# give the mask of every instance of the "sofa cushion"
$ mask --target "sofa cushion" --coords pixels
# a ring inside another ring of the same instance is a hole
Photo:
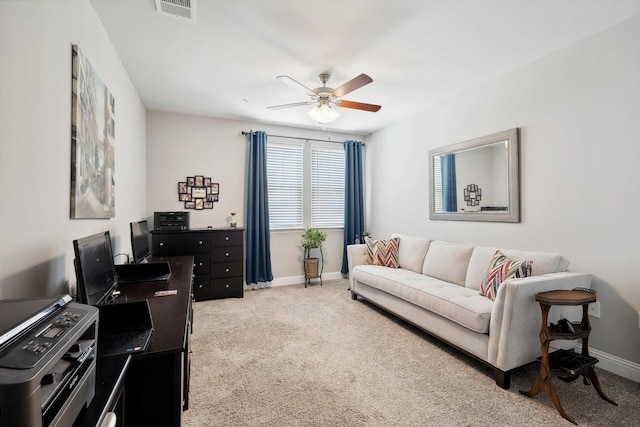
[[[465,286],[469,288],[479,290],[489,264],[497,249],[499,250],[509,258],[516,260],[530,260],[533,262],[531,275],[539,276],[545,274],[567,271],[570,262],[560,254],[534,251],[526,251],[507,249],[502,249],[495,247],[488,247],[476,246],[473,251],[469,264],[465,282]]]
[[[365,241],[367,246],[367,253],[365,263],[369,265],[377,265],[394,268],[399,268],[398,256],[399,240],[398,238],[392,238],[388,240],[376,240],[366,237]]]
[[[469,262],[473,251],[473,246],[469,245],[445,242],[441,241],[431,241],[424,261],[422,273],[426,275],[448,282],[464,286]]]
[[[485,276],[480,286],[480,294],[485,296],[494,301],[499,287],[505,280],[512,278],[521,278],[531,276],[532,261],[528,260],[522,261],[515,261],[508,258],[501,252],[497,249],[488,267]]]
[[[399,266],[402,268],[413,271],[417,273],[421,273],[425,256],[430,244],[430,240],[425,238],[400,234],[392,234],[392,238],[400,238],[399,249]]]
[[[491,313],[494,302],[481,295],[477,291],[407,270],[403,269],[392,269],[379,266],[367,265],[361,265],[354,268],[351,273],[354,280],[386,292],[446,318],[467,328],[480,333],[488,333]]]

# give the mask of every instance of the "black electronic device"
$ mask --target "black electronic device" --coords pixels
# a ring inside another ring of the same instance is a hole
[[[189,212],[183,211],[185,212],[154,212],[154,230],[189,230]]]
[[[164,281],[168,281],[171,276],[171,269],[169,263],[165,261],[161,262],[151,262],[139,264],[116,264],[115,266],[118,284],[139,283],[143,282]]]
[[[75,256],[74,264],[76,270],[78,301],[85,304],[96,305],[107,302],[117,287],[116,274],[113,257],[110,234],[109,231],[105,231],[73,241]]]
[[[69,294],[64,296],[30,299],[4,300],[0,302],[0,426],[62,427],[71,425],[83,408],[90,404],[95,394],[96,374],[96,343],[98,324],[98,309],[73,302]]]
[[[100,316],[100,323],[98,345],[98,354],[101,358],[115,355],[136,353],[145,351],[150,341],[153,330],[153,325],[148,300],[109,304],[99,306]]]
[[[138,264],[147,262],[151,255],[149,240],[149,229],[147,220],[144,220],[136,222],[130,222],[130,229],[131,245],[133,253],[133,263]]]
[[[565,318],[562,318],[558,320],[557,324],[550,323],[550,328],[552,329],[558,333],[573,334],[575,333],[575,329],[572,323]]]
[[[168,262],[148,262],[151,256],[151,252],[149,242],[149,229],[147,220],[130,223],[131,238],[131,242],[133,254],[133,264],[115,264],[116,276],[118,283],[136,283],[154,281],[167,281],[171,275],[171,270]]]

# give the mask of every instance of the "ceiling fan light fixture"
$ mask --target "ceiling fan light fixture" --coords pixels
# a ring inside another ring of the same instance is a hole
[[[339,117],[339,114],[336,110],[326,103],[323,103],[314,107],[308,112],[309,117],[313,120],[319,123],[328,123],[333,121]]]

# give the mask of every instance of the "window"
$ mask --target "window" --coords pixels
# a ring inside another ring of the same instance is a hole
[[[311,150],[311,219],[310,226],[315,227],[344,227],[345,158],[344,149],[327,149],[314,146]]]
[[[287,145],[280,145],[267,143],[267,171],[268,193],[270,228],[303,227],[303,146]]]
[[[344,148],[336,144],[317,144],[309,142],[302,144],[289,144],[274,142],[269,142],[267,146],[267,171],[270,225],[271,229],[322,227],[344,227],[344,192],[345,158]]]
[[[433,182],[434,190],[434,206],[435,212],[439,213],[443,212],[442,202],[443,198],[442,193],[442,181],[441,160],[441,156],[433,156],[433,162],[434,162],[433,166],[434,174],[433,172],[434,184]]]

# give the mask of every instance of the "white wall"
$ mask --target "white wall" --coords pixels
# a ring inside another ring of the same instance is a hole
[[[114,252],[130,251],[128,222],[143,218],[145,213],[145,111],[136,91],[109,40],[93,8],[87,0],[49,1],[0,1],[0,299],[67,293],[66,279],[75,284],[72,240],[108,229],[114,238]],[[115,173],[116,185],[116,218],[111,220],[70,220],[71,95],[71,44],[78,44],[116,99]]]
[[[263,130],[270,134],[327,140],[327,133],[320,130],[301,129],[252,123],[240,121],[151,111],[147,114],[147,217],[152,220],[154,211],[169,211],[184,210],[183,202],[178,202],[177,183],[197,174],[211,177],[212,181],[220,183],[220,201],[214,204],[214,210],[190,210],[190,228],[227,227],[231,212],[237,212],[238,226],[244,226],[246,215],[245,206],[247,140],[240,132],[252,130]],[[302,263],[303,251],[300,245],[300,236],[303,230],[275,231],[271,233],[271,253],[274,284],[302,283],[303,271]],[[341,230],[324,230],[329,235],[323,247],[325,258],[324,273],[333,278],[341,270],[343,235]],[[331,141],[341,142],[349,138],[364,141],[364,137],[356,135],[338,134],[331,132]]]
[[[638,185],[640,181],[640,51],[636,42],[640,37],[640,18],[635,18],[614,28],[459,96],[435,108],[417,112],[414,117],[378,132],[369,138],[367,162],[368,170],[393,171],[394,180],[387,174],[369,173],[368,227],[376,237],[385,237],[394,232],[408,233],[437,239],[563,253],[571,262],[571,269],[593,272],[593,286],[601,303],[601,318],[592,318],[591,347],[634,363],[640,363],[640,331],[637,320],[640,307],[640,247],[636,241],[640,234]],[[442,221],[429,221],[428,216],[428,150],[512,128],[521,128],[521,224]]]

